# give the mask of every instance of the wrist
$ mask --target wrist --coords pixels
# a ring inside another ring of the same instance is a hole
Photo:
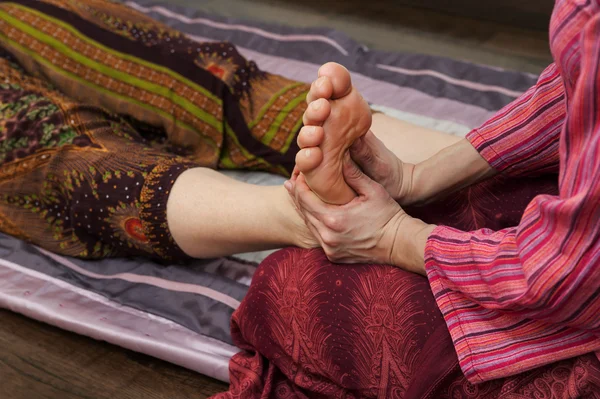
[[[416,164],[403,164],[403,177],[404,177],[401,194],[397,200],[401,206],[411,206],[424,204],[430,201],[431,197],[435,195],[431,189],[431,185],[423,178],[428,175],[431,179],[431,171],[426,163],[422,162]]]
[[[414,195],[415,187],[414,180],[416,164],[406,163],[398,160],[398,164],[397,168],[398,172],[398,187],[396,191],[395,195],[391,196],[401,205],[409,205],[414,202]]]
[[[393,265],[400,267],[408,271],[423,275],[425,275],[425,256],[424,258],[425,249],[429,236],[436,226],[425,223],[419,219],[413,218],[404,213],[401,219],[398,221],[396,235],[395,239],[393,243],[390,258]]]

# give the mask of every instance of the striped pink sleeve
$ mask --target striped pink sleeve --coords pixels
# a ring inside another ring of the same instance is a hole
[[[516,100],[502,109],[493,117],[480,127],[471,131],[466,137],[494,169],[512,175],[534,175],[558,171],[558,150],[559,138],[566,112],[564,86],[562,79],[554,62],[542,73],[536,85],[531,88]]]
[[[561,136],[559,196],[540,195],[528,205],[519,226],[499,231],[484,230],[465,232],[446,227],[437,227],[429,237],[425,253],[427,275],[438,305],[447,323],[463,371],[468,379],[474,383],[508,376],[564,359],[600,350],[600,215],[600,61],[600,14],[592,19],[581,34],[581,69],[573,84],[569,104],[569,113]],[[510,107],[503,114],[513,116],[518,122],[503,117],[502,124],[515,134],[520,145],[511,145],[512,140],[501,135],[485,144],[477,143],[495,166],[501,169],[528,167],[532,170],[541,170],[553,162],[554,145],[524,131],[531,124],[553,136],[562,114],[558,107],[530,107],[522,104]],[[539,87],[523,98],[536,102],[535,98],[555,99],[556,104],[563,102],[557,86],[555,67],[551,67],[540,80]],[[502,122],[498,120],[484,126],[482,135],[494,135],[489,132]],[[546,94],[539,98],[541,86]]]

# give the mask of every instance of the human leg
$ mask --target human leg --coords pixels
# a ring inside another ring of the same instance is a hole
[[[230,42],[199,42],[122,4],[100,0],[69,1],[49,0],[0,3],[0,44],[14,54],[29,73],[40,76],[74,100],[101,107],[163,129],[172,145],[201,166],[231,169],[258,169],[286,175],[292,170],[297,147],[294,138],[300,126],[308,85],[261,71],[254,62],[244,58]]]
[[[304,248],[314,247],[316,243],[295,209],[287,191],[281,186],[259,186],[239,182],[207,168],[194,168],[183,173],[176,181],[169,196],[167,213],[168,225],[171,233],[182,250],[192,257],[218,257],[236,253],[278,248],[292,245]]]
[[[443,344],[448,338],[443,319],[435,307],[426,279],[390,266],[363,265],[344,267],[330,263],[320,250],[285,249],[272,255],[261,264],[255,273],[251,287],[243,302],[232,318],[232,334],[234,341],[243,351],[230,361],[231,397],[224,393],[223,398],[236,397],[244,399],[263,397],[268,398],[402,398],[418,374],[427,370],[428,376],[435,377],[454,367],[457,359],[447,355]],[[436,357],[437,370],[426,369],[434,363],[425,356],[430,351],[422,349],[438,341]]]
[[[7,3],[0,6],[0,39],[3,45],[16,55],[28,71],[42,76],[73,99],[108,109],[165,130],[171,143],[200,165],[209,167],[261,169],[283,174],[291,172],[298,147],[293,139],[301,125],[308,85],[261,71],[252,61],[245,60],[231,43],[200,43],[124,5],[98,0],[73,2],[26,0],[19,4]],[[376,114],[373,123],[374,133],[407,162],[424,151],[433,150],[452,137]],[[55,42],[57,37],[73,47],[68,51]]]
[[[148,123],[163,127],[167,132],[171,146],[178,147],[194,161],[193,165],[256,168],[284,173],[292,167],[295,150],[294,134],[301,121],[305,88],[302,84],[259,71],[253,63],[244,59],[227,43],[208,44],[204,47],[124,6],[93,0],[71,3],[49,0],[41,2],[26,1],[19,5],[9,4],[2,6],[3,44],[14,50],[28,70],[41,74],[63,90],[75,96],[82,96],[93,105],[101,105]],[[294,226],[295,213],[280,211],[261,218],[267,226],[276,226],[271,234],[263,233],[264,241],[243,248],[260,248],[297,242],[281,234],[280,218],[271,223],[269,216],[286,214]],[[174,217],[170,222],[179,240],[194,236],[188,251],[198,247],[192,242],[215,237],[210,230],[197,223],[191,228],[190,218],[181,218],[179,224]],[[185,173],[196,178],[182,178],[175,193],[185,193],[190,185],[198,187],[201,181],[230,182],[207,171]],[[269,209],[288,209],[281,190],[247,187],[248,192],[264,192],[269,199],[281,199],[279,208],[269,203]],[[52,44],[52,36],[75,45],[76,55],[59,52],[62,47]],[[257,224],[248,223],[247,234],[238,229],[236,236],[248,244]],[[120,52],[125,45],[144,62],[130,63]],[[228,209],[257,215],[256,209],[229,204]],[[109,66],[115,68],[103,74],[89,66],[90,62],[100,63],[103,71]],[[134,87],[128,84],[136,79],[126,79],[123,74],[148,80]],[[227,114],[226,109],[241,111],[241,118]],[[209,219],[215,216],[214,207],[207,206]],[[243,126],[228,126],[233,121],[244,121]],[[219,122],[211,126],[207,112]],[[215,126],[226,126],[223,132],[213,132]],[[168,54],[159,60],[152,58],[152,54]],[[92,43],[94,39],[103,40],[102,48]],[[97,54],[84,62],[81,55]],[[169,203],[181,203],[176,194]],[[218,143],[221,139],[223,144],[213,147],[208,142]],[[162,65],[164,59],[178,62]],[[198,82],[190,82],[191,76],[198,77]],[[181,104],[183,98],[189,99],[191,103]],[[165,96],[162,89],[167,89],[171,95]],[[224,49],[228,56],[224,58],[220,49]],[[195,210],[202,209],[195,200]],[[64,23],[59,24],[54,20],[62,18]],[[49,66],[48,58],[56,61]],[[190,68],[178,69],[183,64]],[[231,244],[230,238],[223,243]]]
[[[593,353],[549,365],[515,376],[475,385],[468,382],[460,369],[452,341],[430,290],[426,279],[390,266],[368,265],[341,266],[330,263],[319,250],[284,249],[267,258],[256,271],[250,290],[232,319],[232,333],[235,343],[243,350],[230,360],[230,392],[216,395],[214,399],[297,398],[364,398],[417,399],[448,398],[493,399],[516,397],[536,397],[550,394],[571,399],[590,397],[600,389],[600,363]]]
[[[283,187],[259,187],[237,182],[149,143],[120,118],[100,108],[73,101],[41,81],[28,75],[12,62],[8,53],[0,62],[0,108],[2,124],[0,146],[0,230],[61,254],[89,258],[113,256],[140,255],[169,260],[225,255],[245,250],[272,248],[288,245],[310,246],[299,219]]]

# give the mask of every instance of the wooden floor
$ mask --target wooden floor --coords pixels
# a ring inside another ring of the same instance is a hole
[[[227,385],[196,373],[157,359],[127,350],[105,343],[64,331],[5,310],[0,310],[0,399],[122,399],[202,399],[227,389]]]
[[[357,41],[381,50],[420,52],[535,73],[539,73],[551,61],[546,32],[542,30],[521,28],[402,6],[392,0],[343,0],[333,1],[311,0],[168,0],[169,3],[191,5],[206,12],[273,23],[301,26],[326,26],[343,31]],[[226,385],[173,365],[107,344],[69,333],[0,309],[0,399],[69,399],[73,398],[110,399],[206,398],[215,393],[226,389]]]

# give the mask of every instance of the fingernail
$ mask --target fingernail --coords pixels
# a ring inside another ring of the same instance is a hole
[[[292,185],[290,181],[288,180],[286,180],[283,185],[284,187],[288,192],[291,191],[291,187]]]
[[[323,80],[325,80],[321,77],[322,78],[317,79],[315,83],[316,86],[320,88],[323,84]]]
[[[311,103],[311,107],[315,110],[316,110],[320,109],[321,105],[321,101],[314,101]]]
[[[307,133],[311,135],[314,135],[316,130],[317,129],[313,126],[311,126],[306,130],[308,130]]]
[[[310,157],[311,153],[311,149],[305,149],[305,157],[308,157],[306,158]]]

